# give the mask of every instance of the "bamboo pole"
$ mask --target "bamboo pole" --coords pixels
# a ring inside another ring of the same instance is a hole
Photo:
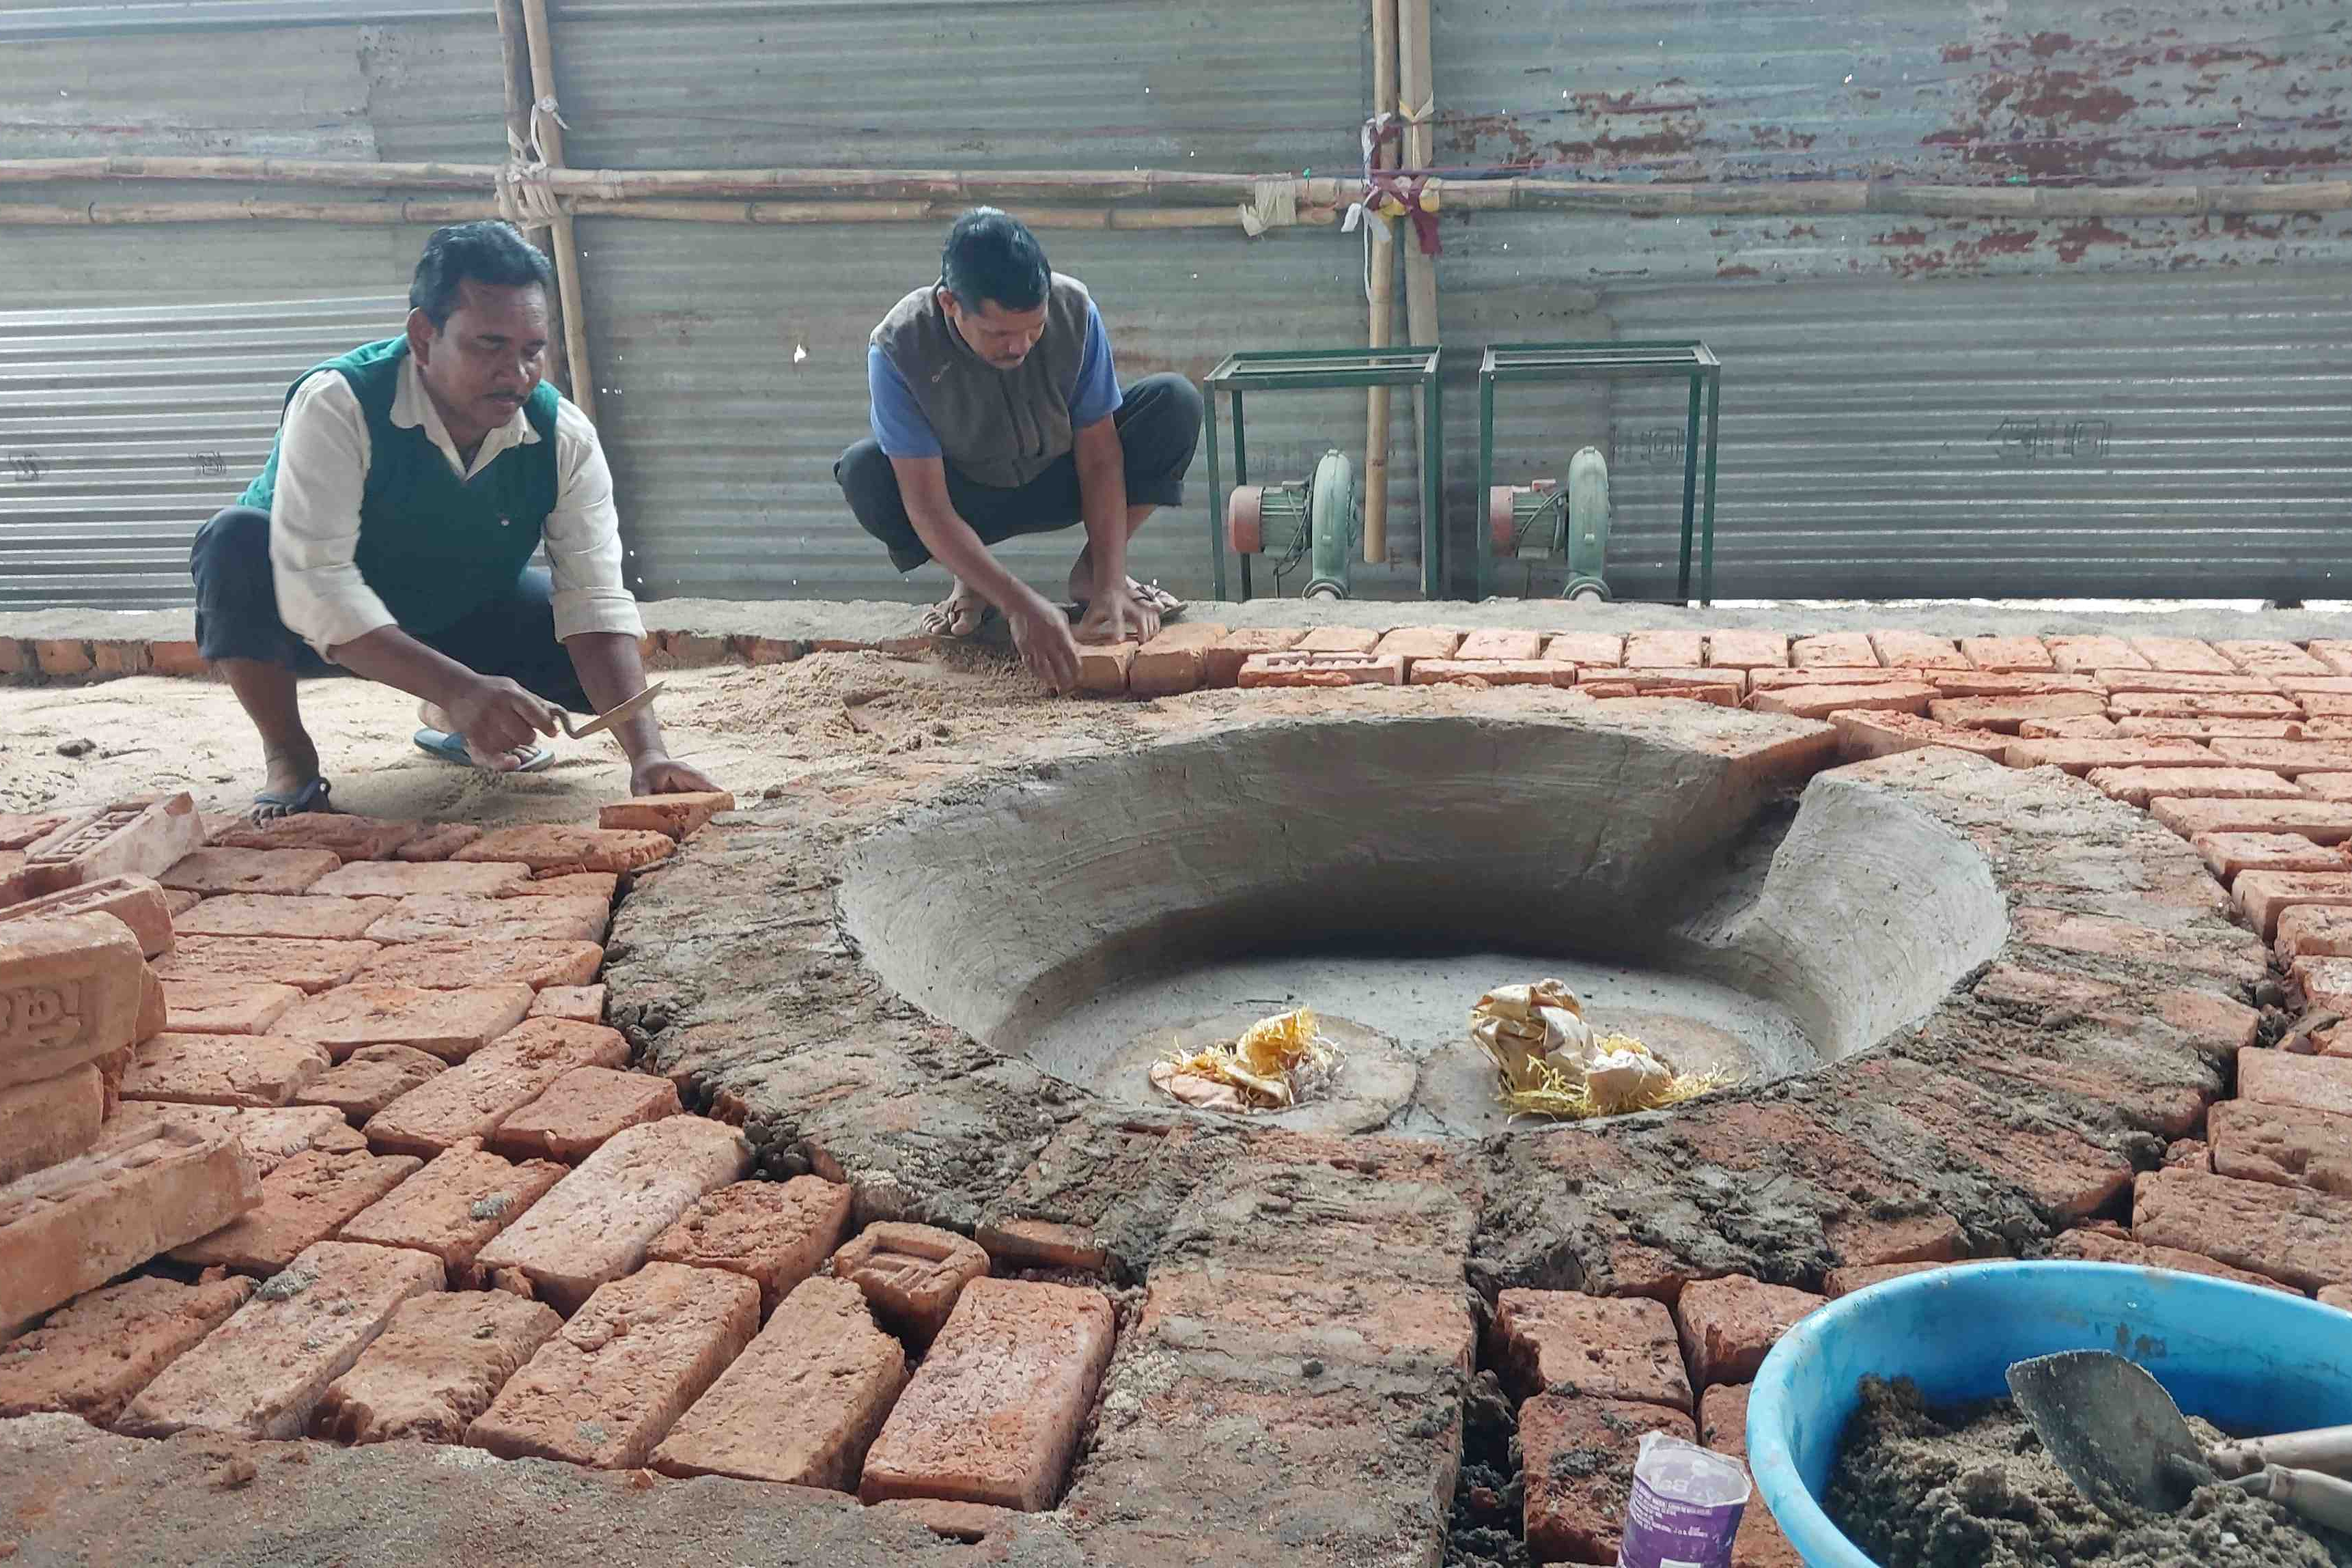
[[[1364,468],[1362,556],[1367,564],[1385,565],[1388,552],[1387,526],[1390,441],[1391,387],[1369,387]],[[1395,248],[1388,226],[1369,213],[1365,216],[1369,297],[1368,346],[1377,349],[1391,346]],[[1376,115],[1394,111],[1398,94],[1397,0],[1370,0],[1373,107]],[[1396,163],[1396,153],[1384,143],[1377,153],[1378,167],[1391,170]]]
[[[595,420],[594,385],[580,277],[581,258],[572,214],[559,207],[553,221],[554,261],[560,297],[571,399],[593,425]],[[525,32],[534,103],[554,103],[555,84],[551,36],[544,0],[520,0]],[[533,131],[545,161],[552,169],[563,167],[562,133],[553,113],[533,114]]]
[[[110,203],[101,201],[59,204],[0,203],[0,227],[14,226],[117,226],[241,221],[287,221],[338,223],[371,226],[408,225],[436,226],[499,216],[497,204],[485,201],[305,202],[251,199],[207,202]]]
[[[1399,89],[1404,107],[1413,118],[1405,128],[1402,163],[1409,169],[1427,169],[1433,161],[1433,133],[1430,121],[1433,102],[1431,0],[1395,0],[1398,13]],[[1406,240],[1402,246],[1409,341],[1415,345],[1434,345],[1440,342],[1437,288],[1433,258],[1423,253],[1416,237],[1401,227]],[[1427,416],[1423,399],[1415,398],[1416,467],[1425,466],[1424,456],[1444,434],[1424,429]],[[1423,522],[1423,540],[1444,540],[1443,515]],[[1423,562],[1423,582],[1431,581],[1432,563]],[[1425,496],[1428,476],[1421,474]]]
[[[450,224],[500,216],[495,202],[423,200],[340,202],[250,199],[193,202],[127,203],[0,203],[0,228],[13,225],[92,226],[253,220],[341,222],[370,226]],[[957,204],[913,202],[774,203],[582,199],[566,201],[567,215],[712,224],[768,226],[830,224],[940,222],[954,217],[961,209]],[[1130,231],[1206,229],[1240,231],[1232,208],[1059,208],[1017,209],[1016,215],[1037,228]],[[1339,221],[1335,209],[1306,209],[1297,215],[1301,226],[1328,226]]]
[[[533,97],[526,26],[517,0],[493,0],[501,52],[503,102],[509,147],[529,147]],[[551,328],[551,361],[554,380],[560,387],[573,384],[559,287],[557,299],[550,302]],[[524,228],[525,237],[552,259],[556,245],[551,225],[539,225]]]

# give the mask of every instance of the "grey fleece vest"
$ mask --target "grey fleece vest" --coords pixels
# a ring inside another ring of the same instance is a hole
[[[971,481],[995,488],[1015,489],[1036,478],[1075,446],[1069,400],[1076,383],[1087,339],[1089,296],[1082,282],[1057,273],[1051,275],[1045,331],[1019,367],[1002,372],[977,356],[952,330],[937,298],[938,283],[911,292],[887,315],[869,339],[905,379],[950,464]]]

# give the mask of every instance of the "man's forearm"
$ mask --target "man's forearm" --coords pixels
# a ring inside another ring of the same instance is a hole
[[[479,679],[474,670],[424,644],[394,626],[383,626],[328,650],[333,662],[362,678],[400,689],[445,709],[454,706],[468,684]]]
[[[920,540],[940,565],[1008,616],[1027,588],[1017,577],[997,562],[968,522],[951,509],[937,510],[909,506],[909,520]]]
[[[638,640],[622,632],[578,633],[564,641],[585,693],[599,712],[606,710],[639,693],[646,685]],[[649,707],[631,715],[613,727],[613,732],[633,763],[667,755],[660,726]]]
[[[1113,440],[1107,452],[1081,449],[1077,464],[1082,517],[1087,539],[1097,596],[1125,584],[1128,534],[1123,450]]]

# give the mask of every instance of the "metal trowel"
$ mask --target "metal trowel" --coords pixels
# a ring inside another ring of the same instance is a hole
[[[2336,1477],[2352,1469],[2352,1426],[2322,1428],[2202,1447],[2168,1392],[2143,1367],[2113,1352],[2077,1350],[2011,1364],[2005,1375],[2011,1393],[2052,1458],[2089,1500],[2112,1515],[2127,1518],[2126,1509],[2168,1513],[2184,1506],[2196,1488],[2222,1479],[2286,1507],[2306,1520],[2336,1531],[2352,1531],[2352,1484]]]
[[[591,720],[575,727],[568,713],[559,714],[559,722],[565,734],[574,740],[585,738],[604,731],[641,710],[665,688],[666,681],[655,681],[636,694]]]

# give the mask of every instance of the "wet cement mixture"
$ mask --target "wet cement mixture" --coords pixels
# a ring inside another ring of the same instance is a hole
[[[1826,1500],[1827,1513],[1853,1543],[1885,1568],[2352,1568],[2352,1539],[2304,1525],[2284,1508],[2222,1485],[2201,1488],[2178,1515],[2148,1514],[2128,1524],[2111,1518],[2081,1494],[2042,1448],[2025,1418],[2006,1400],[1950,1409],[1930,1409],[1911,1383],[1864,1379],[1861,1405],[1848,1426]]]

